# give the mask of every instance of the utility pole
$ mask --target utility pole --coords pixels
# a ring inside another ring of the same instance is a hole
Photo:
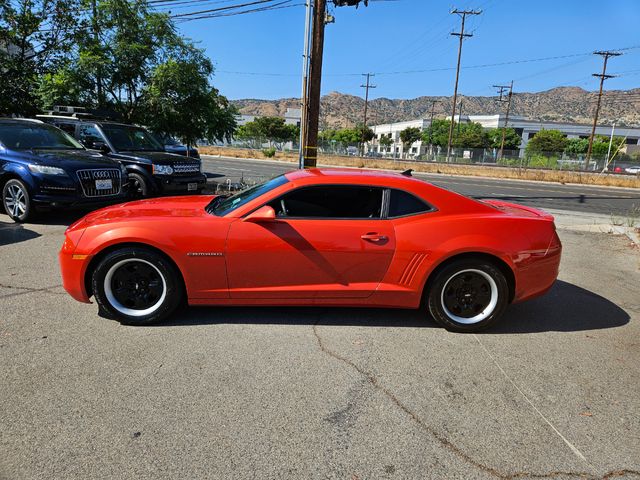
[[[361,88],[365,88],[365,96],[364,115],[362,135],[362,143],[361,156],[365,157],[364,156],[365,152],[365,143],[366,139],[365,138],[367,127],[368,100],[369,96],[369,89],[376,88],[376,86],[370,84],[370,77],[374,76],[376,75],[369,73],[361,74],[366,77],[366,84],[361,86]]]
[[[96,91],[98,107],[100,109],[104,107],[104,96],[102,80],[102,68],[99,64],[96,67]],[[100,28],[99,25],[97,9],[96,0],[91,0],[92,20],[92,26],[94,41],[97,47],[100,41],[99,32]]]
[[[312,13],[312,0],[306,0],[305,32],[304,35],[303,60],[302,67],[302,88],[300,132],[299,147],[299,169],[304,168],[304,156],[306,136],[306,129],[308,114],[308,80],[310,57],[310,37]]]
[[[309,69],[309,74],[307,102],[308,103],[306,124],[305,129],[305,138],[303,150],[303,165],[305,168],[316,167],[318,146],[317,148],[320,102],[321,86],[323,55],[325,23],[326,17],[326,0],[314,0],[313,9],[313,20],[311,50],[311,55]]]
[[[498,89],[498,92],[500,96],[498,102],[507,102],[507,105],[505,117],[505,121],[504,125],[502,129],[502,135],[501,144],[498,156],[498,159],[502,159],[503,155],[504,148],[506,136],[506,130],[508,125],[509,117],[511,106],[513,90],[513,79],[509,85],[493,85],[493,87]],[[505,93],[508,89],[508,93],[505,100]]]
[[[439,102],[435,100],[431,100],[431,112],[430,116],[429,133],[429,153],[432,154],[433,147],[432,143],[433,125],[435,110],[435,105]]]
[[[585,170],[588,170],[589,163],[592,152],[593,143],[597,124],[603,91],[604,80],[615,77],[612,75],[607,75],[606,70],[609,57],[621,56],[621,52],[609,51],[597,51],[593,54],[603,56],[603,69],[601,74],[591,74],[594,76],[600,78],[599,92],[597,102],[591,134],[589,138],[589,143],[585,163]]]
[[[453,32],[450,35],[459,37],[459,44],[457,62],[456,75],[453,100],[452,101],[452,110],[451,123],[449,131],[447,154],[447,162],[449,161],[450,157],[452,143],[453,129],[456,109],[457,95],[459,79],[459,75],[461,60],[462,46],[465,38],[474,36],[471,34],[465,33],[465,21],[467,15],[479,15],[483,12],[480,10],[465,10],[461,11],[456,9],[449,13],[459,15],[461,18],[461,29],[459,33]]]

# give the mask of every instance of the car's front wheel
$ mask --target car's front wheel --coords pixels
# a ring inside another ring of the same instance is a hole
[[[145,325],[158,322],[170,316],[182,301],[183,291],[179,275],[172,263],[156,252],[141,248],[123,248],[109,253],[99,263],[92,274],[92,287],[97,302],[102,312],[124,324],[135,325]]]
[[[128,173],[129,183],[129,194],[131,198],[137,199],[146,197],[149,195],[150,189],[148,184],[144,176],[138,173]]]
[[[15,179],[10,179],[5,184],[2,191],[2,196],[3,206],[7,214],[16,222],[23,222],[28,219],[32,212],[32,208],[30,196],[27,187],[21,180]]]
[[[504,274],[494,265],[485,261],[472,259],[455,261],[439,271],[430,286],[428,293],[428,309],[435,320],[449,330],[460,332],[476,332],[487,328],[498,320],[503,314],[508,304],[509,292],[508,284]]]

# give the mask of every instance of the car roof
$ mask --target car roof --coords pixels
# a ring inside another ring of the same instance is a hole
[[[136,128],[145,128],[140,126],[110,120],[106,120],[97,118],[83,118],[60,115],[46,115],[37,115],[38,118],[42,118],[53,119],[70,122],[83,123],[101,124],[117,125]]]
[[[392,185],[403,185],[412,184],[429,185],[425,181],[397,172],[378,170],[355,168],[312,168],[308,169],[302,169],[289,172],[285,175],[289,181],[303,184],[310,183],[316,184],[321,183],[345,183],[368,184],[391,186]]]
[[[20,118],[0,117],[0,123],[7,124],[18,124],[31,123],[42,124],[45,122],[35,119]]]

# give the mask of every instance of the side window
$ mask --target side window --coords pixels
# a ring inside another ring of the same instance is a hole
[[[75,138],[75,124],[71,123],[58,123],[54,126],[56,126],[74,138]]]
[[[432,211],[433,208],[420,199],[413,195],[404,191],[400,190],[391,189],[390,192],[388,217],[392,218]]]
[[[383,189],[375,187],[359,186],[339,186],[306,187],[298,189],[270,202],[278,217],[316,218],[357,218],[361,219],[381,217],[382,207]]]
[[[94,148],[94,142],[104,142],[104,140],[100,133],[95,126],[91,125],[80,125],[79,130],[79,139],[82,144],[89,149]]]

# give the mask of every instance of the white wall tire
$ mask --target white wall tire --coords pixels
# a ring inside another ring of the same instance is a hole
[[[91,277],[93,293],[102,313],[125,324],[134,325],[145,325],[155,323],[165,319],[173,313],[184,297],[184,291],[181,277],[175,266],[164,256],[150,249],[131,247],[126,247],[110,253],[100,260]]]
[[[428,309],[434,319],[441,325],[450,330],[460,332],[476,332],[487,328],[496,322],[503,314],[509,301],[509,286],[505,277],[501,270],[491,263],[481,260],[466,259],[452,262],[436,272],[433,281],[429,282],[428,299]]]

